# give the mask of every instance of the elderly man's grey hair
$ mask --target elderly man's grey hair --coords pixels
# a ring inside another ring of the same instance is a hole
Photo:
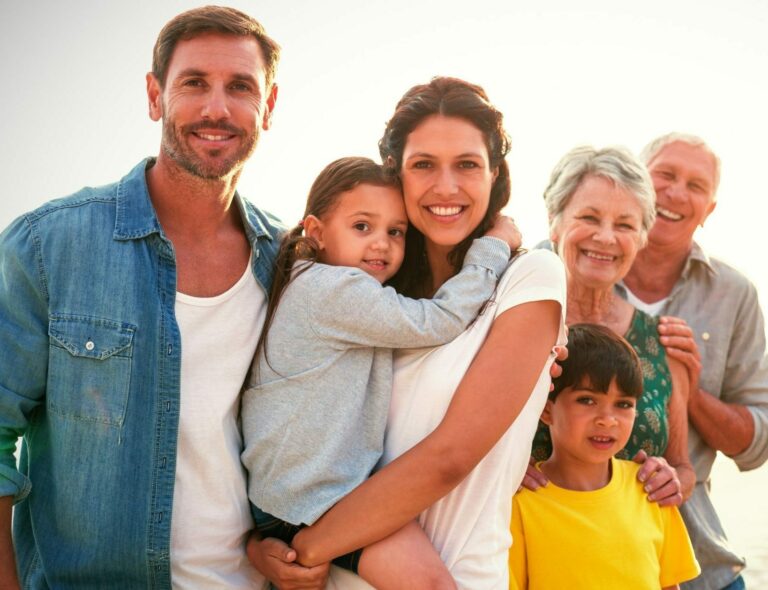
[[[719,157],[709,145],[700,137],[692,134],[677,132],[672,132],[661,136],[653,140],[644,147],[640,154],[642,161],[648,166],[662,149],[672,143],[679,142],[687,144],[691,146],[700,148],[712,155],[715,165],[713,184],[713,199],[715,196],[720,182],[721,166],[721,161]]]
[[[595,176],[604,178],[623,188],[636,197],[642,211],[641,237],[644,243],[648,232],[655,222],[656,215],[655,204],[656,196],[651,179],[646,167],[625,147],[615,146],[598,149],[591,146],[579,146],[566,153],[552,171],[549,184],[543,193],[551,228],[555,228],[559,225],[563,212],[573,195],[587,176]]]

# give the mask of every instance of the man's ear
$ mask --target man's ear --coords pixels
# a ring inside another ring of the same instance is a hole
[[[262,123],[262,129],[265,131],[271,127],[272,121],[272,114],[277,100],[278,92],[278,85],[273,82],[266,102],[266,111]]]
[[[715,209],[717,204],[717,200],[712,200],[708,206],[707,210],[706,215],[699,225],[702,227],[704,227],[705,222]]]
[[[309,215],[304,218],[304,235],[313,239],[317,242],[318,246],[321,250],[324,249],[323,238],[323,223],[319,218],[313,215]]]
[[[551,400],[547,400],[547,401],[543,410],[540,418],[542,422],[548,426],[552,424],[552,407],[555,401]]]
[[[162,102],[162,89],[159,82],[152,72],[146,74],[147,94],[149,105],[149,116],[154,121],[158,121],[163,117]]]

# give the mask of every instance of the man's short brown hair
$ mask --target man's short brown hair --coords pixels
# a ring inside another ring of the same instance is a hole
[[[163,87],[165,83],[169,63],[177,43],[181,40],[188,40],[205,33],[215,33],[238,36],[253,36],[259,44],[265,60],[265,74],[267,90],[273,84],[280,55],[280,46],[266,34],[264,27],[256,20],[244,13],[233,8],[218,6],[205,6],[187,11],[176,16],[163,27],[154,46],[153,53],[152,73]]]

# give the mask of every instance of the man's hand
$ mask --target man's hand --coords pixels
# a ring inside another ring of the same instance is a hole
[[[246,553],[251,563],[276,586],[281,590],[322,590],[326,584],[330,564],[325,564],[313,567],[305,567],[295,562],[297,553],[289,546],[277,539],[271,538],[261,539],[257,532],[253,532],[248,540],[246,547]]]
[[[691,396],[699,393],[699,379],[702,366],[700,353],[694,337],[694,332],[683,319],[671,316],[662,316],[659,320],[658,330],[660,335],[660,339],[670,357],[678,360],[687,368],[690,386],[689,390]]]
[[[683,501],[681,486],[676,470],[668,464],[664,457],[649,457],[645,451],[641,450],[633,457],[633,461],[642,465],[637,475],[638,480],[643,483],[649,501],[657,502],[661,506],[680,506]]]

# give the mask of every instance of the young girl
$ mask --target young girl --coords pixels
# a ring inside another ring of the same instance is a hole
[[[498,278],[507,267],[511,245],[516,245],[517,233],[510,221],[501,219],[469,248],[461,271],[438,290],[432,299],[411,300],[397,294],[393,288],[381,286],[398,271],[403,259],[407,218],[397,178],[367,158],[343,158],[328,165],[310,189],[304,220],[286,236],[277,259],[275,277],[264,326],[243,400],[242,415],[245,449],[241,457],[250,474],[249,490],[256,526],[262,536],[278,537],[289,543],[301,526],[312,524],[336,502],[367,478],[381,455],[392,384],[392,349],[435,346],[452,340],[469,325],[493,293]],[[411,588],[455,587],[441,560],[418,525],[414,521],[386,539],[333,561],[356,573],[378,588]]]

